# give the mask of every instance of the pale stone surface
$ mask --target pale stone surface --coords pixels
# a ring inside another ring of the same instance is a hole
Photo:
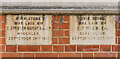
[[[7,15],[6,20],[6,44],[11,45],[34,45],[47,44],[51,44],[52,34],[52,22],[51,24],[52,19],[51,15],[44,15],[46,16],[40,15]],[[15,26],[15,22],[17,23]]]
[[[70,19],[70,44],[115,44],[115,17],[112,15],[106,15],[104,16],[104,20],[100,20],[100,17],[103,18],[101,15],[86,15],[81,16],[82,20],[80,20],[80,16],[74,15],[75,16],[71,16]],[[97,17],[96,19],[98,20],[93,20],[93,17],[97,16],[95,17]],[[89,21],[88,19],[89,16]]]

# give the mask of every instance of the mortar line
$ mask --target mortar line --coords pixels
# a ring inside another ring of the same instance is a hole
[[[118,53],[116,53],[116,59],[118,58]]]
[[[118,38],[119,39],[117,35],[117,45],[119,44],[118,41],[119,41]]]
[[[55,45],[77,45],[75,44],[52,44]],[[42,44],[38,45],[33,45],[35,46],[46,45],[50,45],[48,44]],[[88,45],[86,44],[76,44],[79,45]],[[10,45],[18,45],[16,44],[9,44]],[[93,45],[97,45],[100,46],[98,44],[92,44]],[[0,44],[3,45],[5,44]],[[91,45],[91,44],[87,44],[90,45]],[[118,44],[113,44],[116,45]],[[103,45],[102,43],[101,45]],[[26,45],[27,45],[27,44],[26,43]],[[106,43],[106,45],[107,45],[107,44]],[[109,43],[109,45],[110,45],[110,44]],[[119,45],[120,45],[120,44],[119,43]],[[7,45],[8,45],[8,44],[7,44]]]
[[[4,44],[0,44],[1,45],[6,45]]]
[[[18,53],[18,44],[16,48],[17,50]]]
[[[34,52],[0,52],[1,53],[36,53]],[[84,53],[82,52],[58,52],[61,53]],[[107,52],[103,51],[105,52],[93,52],[96,53],[111,53],[109,51]],[[36,52],[39,53],[53,53],[51,52]],[[94,53],[92,52],[83,52],[86,53]],[[59,53],[57,52],[52,52],[55,53]],[[111,52],[114,53],[118,53],[116,52]],[[119,53],[120,53],[120,52],[119,51]]]
[[[6,44],[5,46],[5,53],[6,51]]]
[[[53,52],[53,44],[52,46],[52,54]]]
[[[65,51],[65,44],[64,46],[64,53]]]
[[[42,45],[40,45],[40,53],[42,50]]]
[[[36,53],[34,53],[34,59],[36,59]]]
[[[64,21],[62,23],[70,23],[68,21]],[[54,23],[60,23],[59,21],[55,21]]]
[[[6,30],[4,29],[0,29],[1,30]]]
[[[99,51],[100,53],[100,48],[101,48],[99,44]]]
[[[76,53],[77,51],[77,45],[75,45],[76,47]]]
[[[63,30],[64,34],[63,32],[63,36],[65,36],[65,30]]]
[[[0,37],[1,38],[7,38],[5,37]]]
[[[59,45],[59,43],[60,37],[56,38],[58,39],[57,45]]]
[[[23,52],[22,54],[22,59],[23,59]]]
[[[5,21],[0,21],[0,23],[5,23]]]
[[[59,51],[58,53],[58,59],[59,59]]]
[[[112,48],[112,44],[111,47],[111,53],[113,49]]]
[[[82,54],[84,53],[81,53],[81,59],[84,59],[82,57],[84,56]]]

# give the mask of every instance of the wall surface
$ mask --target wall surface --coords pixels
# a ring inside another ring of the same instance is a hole
[[[115,39],[115,44],[86,44],[88,43],[84,44],[70,44],[70,19],[71,15],[52,15],[52,40],[51,44],[41,45],[43,44],[37,45],[12,45],[6,44],[6,36],[4,35],[7,35],[5,28],[6,29],[5,25],[6,27],[6,16],[8,15],[0,15],[0,55],[1,59],[11,58],[14,59],[12,58],[19,59],[40,59],[45,58],[49,59],[48,58],[52,59],[50,58],[59,59],[76,59],[74,58],[81,59],[94,59],[92,58],[96,59],[101,58],[101,59],[105,58],[112,59],[118,59],[119,56],[120,58],[119,52],[120,36],[119,38],[120,34],[119,35],[120,31],[120,28],[119,23],[120,25],[119,21],[118,16],[115,15],[115,37],[114,41]]]

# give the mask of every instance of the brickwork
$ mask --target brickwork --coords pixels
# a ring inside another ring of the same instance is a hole
[[[119,38],[120,34],[119,35],[120,31],[120,25],[119,27],[120,22],[119,21],[120,19],[116,18],[116,38],[115,40],[116,44],[112,45],[79,45],[81,44],[77,45],[70,44],[70,25],[69,27],[70,23],[70,15],[52,15],[52,44],[50,45],[6,45],[5,38],[5,15],[1,15],[0,18],[0,55],[2,58],[7,57],[20,57],[20,59],[26,59],[26,57],[33,57],[30,59],[39,59],[39,57],[55,57],[56,59],[66,57],[75,57],[79,59],[85,59],[86,57],[88,58],[92,58],[90,59],[94,58],[95,59],[99,57],[109,57],[114,58],[118,59],[116,58],[119,56],[119,52],[120,36]]]

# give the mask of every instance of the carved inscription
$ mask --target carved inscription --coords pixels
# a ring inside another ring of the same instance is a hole
[[[51,44],[52,30],[52,25],[51,21],[52,19],[51,15],[7,15],[6,22],[6,44],[15,45],[32,45],[47,44]]]
[[[71,44],[115,44],[115,21],[114,16],[110,15],[77,15],[75,16],[71,16],[70,19],[70,38]]]

